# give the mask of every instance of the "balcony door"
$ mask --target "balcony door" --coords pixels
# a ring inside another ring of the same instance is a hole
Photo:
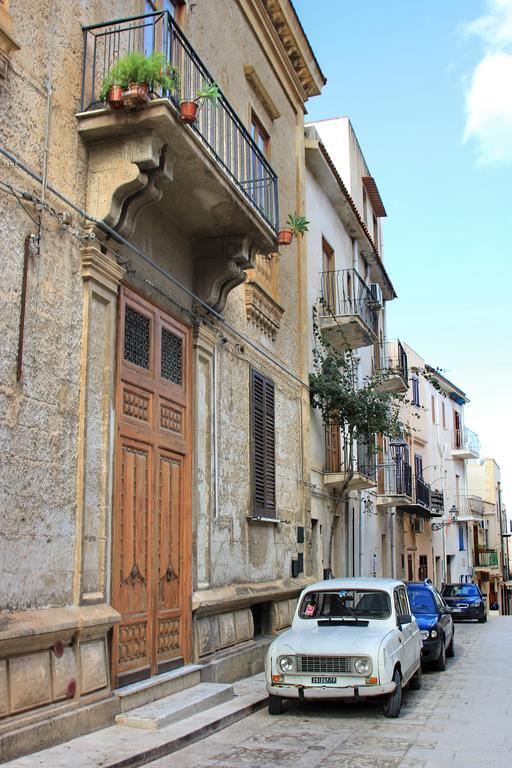
[[[191,629],[190,602],[191,595],[190,426],[190,333],[188,328],[142,298],[123,289],[120,302],[116,404],[117,420],[113,522],[113,560],[112,583],[113,605],[121,613],[121,623],[114,628],[112,649],[113,679],[117,687],[169,670],[189,660]]]

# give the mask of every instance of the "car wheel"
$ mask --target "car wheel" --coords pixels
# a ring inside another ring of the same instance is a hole
[[[409,690],[418,690],[421,688],[422,680],[422,673],[421,664],[420,664],[414,675],[410,678],[409,683]]]
[[[274,695],[270,694],[269,699],[268,710],[270,715],[278,715],[282,714],[283,710],[283,702],[281,697]]]
[[[454,639],[454,633],[453,631],[451,640],[449,645],[446,650],[446,656],[449,658],[453,658],[455,654]]]
[[[396,688],[385,700],[383,704],[383,712],[385,717],[392,718],[398,717],[400,712],[402,700],[402,696],[401,679],[399,671],[395,668],[393,675],[393,680],[396,684]]]
[[[480,618],[478,619],[478,623],[483,623],[487,622],[487,614],[485,614]]]
[[[440,654],[437,660],[434,664],[434,668],[438,671],[445,671],[446,667],[446,655],[444,643],[444,638],[442,638]]]

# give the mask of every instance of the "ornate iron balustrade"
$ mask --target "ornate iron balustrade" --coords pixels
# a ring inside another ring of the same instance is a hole
[[[81,111],[102,108],[99,97],[102,81],[119,58],[134,51],[148,55],[155,51],[163,52],[168,63],[178,70],[178,85],[171,91],[159,89],[152,94],[157,97],[166,98],[179,110],[180,100],[194,100],[197,91],[215,81],[167,10],[110,21],[83,27],[84,51],[82,77]],[[215,160],[238,189],[276,234],[279,222],[278,193],[278,179],[268,162],[222,92],[217,104],[204,100],[192,129]]]
[[[369,328],[377,335],[378,331],[378,310],[373,308],[371,292],[369,288],[355,269],[331,271],[320,273],[321,281],[321,301],[320,316],[344,316],[359,315]]]

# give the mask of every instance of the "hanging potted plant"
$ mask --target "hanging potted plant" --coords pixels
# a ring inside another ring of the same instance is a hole
[[[304,216],[300,216],[296,213],[292,214],[290,213],[286,222],[286,226],[280,229],[278,233],[278,244],[283,246],[290,245],[294,236],[303,236],[308,230],[309,221]]]
[[[220,96],[220,90],[217,84],[213,83],[208,84],[204,83],[202,88],[197,91],[194,99],[185,99],[180,102],[180,118],[183,123],[191,125],[196,121],[198,111],[203,101],[208,101],[215,105],[217,104]]]
[[[158,87],[164,91],[174,91],[178,86],[178,71],[166,61],[165,55],[161,52],[154,52],[149,56],[136,52],[132,52],[118,60],[109,72],[103,82],[100,94],[100,98],[107,101],[112,108],[119,109],[119,94],[118,87],[122,88],[123,94],[123,106],[132,107],[145,103],[149,100],[151,91]]]

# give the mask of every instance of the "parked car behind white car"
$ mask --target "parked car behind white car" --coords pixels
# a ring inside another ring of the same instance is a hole
[[[269,647],[265,665],[270,714],[281,714],[284,699],[326,699],[382,697],[384,716],[397,717],[401,709],[402,689],[407,685],[414,690],[421,688],[421,634],[410,608],[406,587],[402,582],[389,579],[363,578],[342,578],[324,581],[308,586],[300,596],[291,628],[278,636]]]

